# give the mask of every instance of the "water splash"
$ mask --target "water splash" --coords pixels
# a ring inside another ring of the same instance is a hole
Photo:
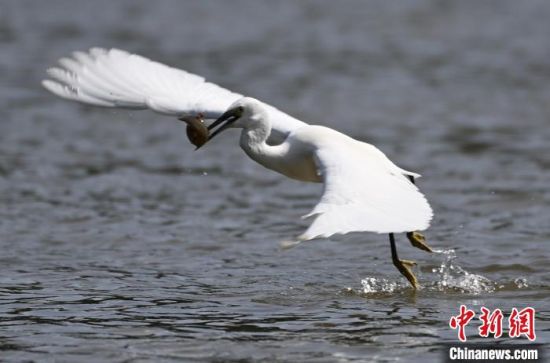
[[[440,266],[431,270],[435,275],[435,281],[427,281],[431,276],[425,276],[419,275],[421,281],[424,276],[424,283],[419,290],[429,291],[446,292],[457,292],[476,295],[483,293],[487,293],[494,292],[497,288],[497,283],[481,275],[475,274],[467,271],[456,263],[457,255],[453,248],[448,250],[434,250],[435,253],[443,255],[444,259]],[[364,294],[385,293],[391,293],[410,288],[410,286],[404,278],[396,281],[383,278],[367,277],[361,280],[362,289],[359,292]],[[525,279],[516,279],[515,284],[519,287],[527,286]]]
[[[361,292],[365,294],[380,293],[392,293],[400,289],[408,287],[408,285],[399,281],[393,281],[383,278],[367,277],[361,280],[362,290]]]
[[[530,287],[529,286],[527,282],[527,279],[522,277],[521,277],[514,279],[514,283],[518,289]]]
[[[432,287],[439,291],[444,291],[453,290],[476,295],[481,293],[492,292],[496,291],[496,283],[481,275],[468,272],[460,266],[455,261],[457,257],[454,249],[447,250],[434,250],[435,253],[444,255],[445,259],[438,268],[434,268],[432,272],[438,274],[438,279]]]

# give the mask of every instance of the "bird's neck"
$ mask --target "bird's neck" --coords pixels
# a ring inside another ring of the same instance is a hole
[[[243,144],[251,148],[256,149],[260,149],[268,145],[267,140],[271,131],[271,124],[268,119],[266,119],[259,122],[254,123],[254,125],[243,129],[240,142],[242,147],[244,147]]]
[[[281,150],[281,146],[273,146],[268,144],[267,140],[271,132],[271,123],[267,117],[266,117],[259,121],[255,122],[252,126],[243,129],[240,139],[240,145],[247,155],[257,162],[271,169],[272,169],[273,161],[279,158],[285,151]]]

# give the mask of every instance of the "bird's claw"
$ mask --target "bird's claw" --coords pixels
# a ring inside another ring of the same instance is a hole
[[[425,236],[419,232],[414,231],[416,232],[408,232],[406,235],[412,245],[420,249],[431,253],[433,251],[431,247],[427,245]]]
[[[394,259],[394,264],[403,276],[405,276],[415,290],[419,288],[418,280],[412,271],[412,267],[416,265],[416,262],[411,260],[406,260],[396,259],[395,261]]]

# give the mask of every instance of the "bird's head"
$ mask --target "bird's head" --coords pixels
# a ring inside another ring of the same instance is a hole
[[[253,127],[262,121],[265,122],[266,118],[265,108],[263,107],[261,102],[253,98],[247,97],[243,97],[232,104],[215,122],[208,126],[208,130],[211,132],[208,139],[210,140],[223,131],[228,128],[248,128]]]

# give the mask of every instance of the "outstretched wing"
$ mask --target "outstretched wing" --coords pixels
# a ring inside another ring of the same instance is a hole
[[[306,217],[314,217],[312,224],[299,239],[304,240],[352,232],[366,231],[381,233],[396,233],[423,230],[428,228],[433,212],[425,197],[409,179],[407,175],[419,176],[395,166],[380,150],[369,144],[363,143],[338,133],[337,137],[331,137],[330,141],[321,143],[315,151],[315,160],[324,182],[323,194],[318,204]]]
[[[163,114],[180,116],[188,114],[193,115],[201,113],[207,118],[216,118],[226,111],[232,103],[243,96],[230,91],[210,82],[206,82],[204,78],[119,49],[92,48],[87,52],[74,52],[71,58],[63,58],[59,60],[60,67],[54,67],[47,70],[51,79],[43,80],[42,85],[51,92],[63,98],[97,106],[133,109],[149,109]],[[306,124],[273,107],[266,105],[271,116],[276,137],[288,134],[292,130]]]
[[[41,83],[47,89],[60,97],[98,106],[137,109],[151,109],[160,113],[171,115],[195,114],[200,112],[212,117],[223,113],[230,104],[243,96],[205,81],[202,77],[153,61],[141,56],[117,49],[106,50],[101,48],[93,48],[88,52],[74,52],[72,58],[63,58],[59,60],[60,67],[47,69],[51,80],[45,80]]]

